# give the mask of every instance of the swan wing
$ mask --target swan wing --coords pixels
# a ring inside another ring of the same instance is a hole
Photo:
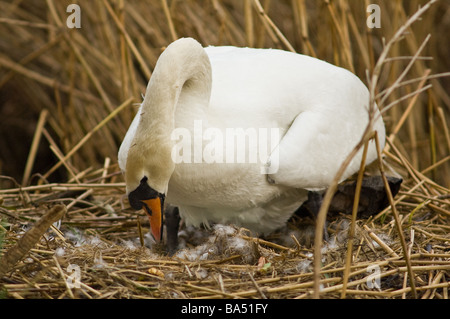
[[[368,108],[369,100],[369,93],[364,84],[354,75],[349,72],[335,73],[335,80],[316,97],[310,100],[310,106],[296,116],[286,133],[275,148],[270,157],[268,168],[269,178],[277,184],[298,188],[313,189],[326,188],[333,180],[343,162],[360,140],[369,122]],[[362,148],[350,163],[341,179],[343,181],[359,170],[362,154]],[[378,132],[381,147],[384,147],[385,137],[385,129],[383,121],[377,109],[375,115],[379,117],[373,128]],[[369,163],[375,160],[377,156],[375,142],[370,140],[366,162]]]
[[[369,93],[367,88],[359,78],[349,71],[318,59],[303,55],[274,49],[260,49],[225,47],[208,47],[206,51],[211,61],[213,72],[213,92],[210,105],[215,112],[224,112],[220,120],[227,118],[226,114],[240,114],[231,118],[233,123],[245,122],[258,127],[277,127],[281,129],[281,139],[271,155],[267,169],[270,178],[277,184],[297,188],[315,189],[327,187],[333,179],[344,160],[360,140],[369,120]],[[348,167],[342,179],[346,178],[358,171],[362,154],[362,149]],[[381,147],[384,147],[385,130],[383,121],[377,110],[378,119],[373,128],[378,131]],[[367,164],[376,159],[375,143],[371,141],[369,147]]]

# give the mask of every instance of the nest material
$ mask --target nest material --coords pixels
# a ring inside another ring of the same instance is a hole
[[[255,237],[247,231],[227,225],[202,230],[182,229],[183,247],[175,256],[169,257],[148,236],[148,223],[145,213],[132,211],[124,197],[124,184],[116,163],[115,154],[135,111],[132,102],[138,102],[161,50],[178,36],[193,36],[204,44],[273,47],[310,54],[352,70],[364,80],[383,49],[382,38],[389,39],[417,9],[409,2],[381,2],[382,29],[365,30],[366,9],[361,2],[338,2],[275,1],[267,8],[258,1],[209,1],[203,7],[196,1],[118,1],[78,1],[82,11],[82,29],[68,30],[64,25],[68,2],[49,0],[34,2],[0,2],[0,137],[0,296],[7,298],[310,298],[313,293],[313,242],[314,225],[309,219],[294,216],[285,228],[264,239]],[[442,45],[442,37],[447,36],[449,4],[443,1],[436,3],[393,44],[392,53],[383,63],[384,72],[380,74],[377,92],[393,91],[380,107],[391,106],[383,115],[391,141],[383,152],[387,160],[398,168],[405,180],[394,202],[408,249],[406,253],[400,242],[391,206],[371,218],[357,220],[353,226],[348,215],[329,220],[330,241],[322,248],[321,298],[412,298],[413,294],[407,273],[413,272],[417,298],[448,298],[450,271],[449,136],[448,119],[450,106],[445,77],[428,78],[430,64],[434,73],[448,71],[448,47]],[[425,57],[416,60],[408,75],[409,84],[393,87],[430,31],[434,33],[428,43],[431,61]],[[48,211],[66,211],[61,223],[48,228]],[[346,259],[349,227],[355,227],[351,264],[347,266]],[[342,284],[345,271],[349,274],[346,287]],[[433,88],[425,87],[425,80],[433,82]],[[410,265],[405,262],[404,254],[409,253]],[[425,7],[429,1],[418,1]],[[428,94],[419,94],[425,88]]]
[[[3,230],[2,253],[11,251],[18,240],[56,203],[70,207],[59,227],[55,225],[29,245],[29,252],[2,277],[2,295],[10,298],[311,298],[313,282],[313,252],[298,234],[308,234],[306,218],[293,218],[285,228],[265,239],[254,237],[246,230],[218,224],[211,229],[183,228],[180,233],[182,248],[172,257],[166,256],[159,246],[144,237],[144,247],[139,239],[138,220],[145,234],[148,230],[147,218],[142,211],[137,213],[124,204],[122,189],[105,183],[85,185],[79,196],[68,197],[67,192],[73,193],[79,186],[44,185],[33,190],[25,188],[1,191],[4,202],[1,209]],[[389,208],[373,220],[358,220],[356,226],[354,251],[346,293],[349,298],[411,298],[411,289],[406,278],[407,268]],[[416,203],[417,196],[407,184],[401,193],[396,205],[402,216],[402,223],[408,245],[417,290],[420,298],[448,298],[450,268],[450,241],[447,210],[448,200],[435,199],[437,211]],[[331,238],[322,250],[322,298],[339,298],[342,292],[342,276],[345,265],[346,246],[350,221],[346,215],[330,221],[329,230]],[[380,289],[375,288],[370,280],[374,268],[380,273]],[[30,204],[6,209],[4,204],[18,204],[22,198],[28,198]],[[76,199],[87,193],[90,195],[82,200]],[[59,197],[49,202],[48,196]]]

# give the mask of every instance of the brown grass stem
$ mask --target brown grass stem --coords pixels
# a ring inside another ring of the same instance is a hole
[[[349,229],[348,237],[347,250],[345,262],[345,267],[343,279],[343,288],[341,293],[341,297],[343,300],[346,296],[346,291],[350,270],[350,266],[352,262],[353,258],[353,244],[355,233],[356,221],[361,191],[361,187],[365,168],[369,139],[364,142],[363,155],[361,161],[360,168],[358,173],[353,205],[352,212],[351,223]]]
[[[377,132],[375,132],[375,139],[376,147],[378,154],[378,162],[380,170],[381,176],[382,176],[385,188],[392,210],[394,217],[398,235],[400,239],[401,244],[403,251],[403,256],[407,264],[408,270],[409,280],[414,300],[417,298],[417,293],[415,287],[415,283],[414,274],[411,267],[410,257],[408,253],[408,250],[404,236],[399,217],[394,201],[388,182],[385,175],[383,163],[381,159],[381,151],[379,143],[378,136]]]

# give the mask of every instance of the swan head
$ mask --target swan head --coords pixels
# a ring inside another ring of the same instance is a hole
[[[153,139],[147,139],[145,145],[140,145],[139,140],[135,140],[135,144],[130,148],[126,165],[125,176],[126,187],[129,201],[131,207],[136,210],[145,210],[150,222],[151,233],[156,242],[160,242],[162,238],[163,217],[165,197],[168,189],[168,184],[175,167],[175,165],[171,159],[160,145],[156,152],[155,149],[157,142]]]
[[[151,232],[156,242],[160,242],[162,237],[163,208],[164,206],[165,194],[158,192],[148,185],[148,179],[145,175],[141,180],[138,187],[136,188],[128,194],[129,202],[132,208],[136,210],[144,209],[148,216],[150,222]]]

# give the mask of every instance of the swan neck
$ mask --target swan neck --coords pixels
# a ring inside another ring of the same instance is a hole
[[[187,105],[192,113],[198,113],[199,109],[203,109],[207,107],[211,91],[211,68],[209,59],[203,48],[199,46],[175,50],[169,46],[160,57],[148,85],[142,108],[143,114],[141,114],[143,121],[149,121],[148,125],[153,126],[161,126],[169,135],[174,126],[175,113],[179,104],[180,98],[184,101],[187,99],[193,101],[192,105]]]
[[[163,195],[167,190],[169,180],[175,168],[175,164],[171,157],[174,142],[171,137],[176,121],[175,113],[181,112],[179,117],[188,116],[192,117],[202,116],[203,110],[208,106],[211,89],[211,70],[209,58],[199,43],[193,40],[175,41],[161,54],[148,85],[145,97],[140,110],[140,120],[133,139],[132,145],[129,150],[126,166],[126,178],[127,186],[130,190],[134,190],[144,176],[148,178],[149,186]]]

